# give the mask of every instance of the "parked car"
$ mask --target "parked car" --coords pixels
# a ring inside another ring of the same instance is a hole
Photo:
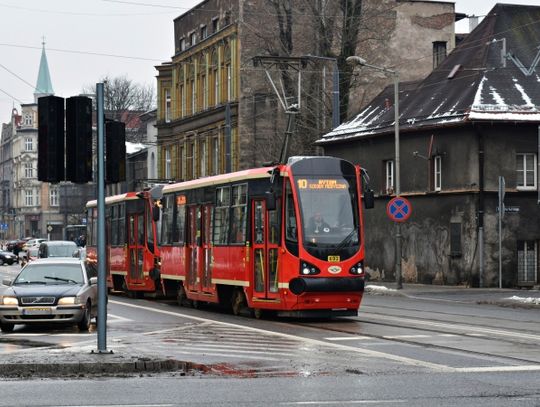
[[[19,255],[19,260],[21,267],[24,267],[28,262],[38,259],[39,247],[35,246],[29,248],[26,252],[20,252]]]
[[[2,281],[7,286],[0,297],[0,329],[4,332],[12,332],[15,324],[76,324],[81,331],[86,331],[90,328],[91,319],[97,315],[97,276],[89,275],[93,272],[86,268],[84,262],[78,259],[69,258],[63,259],[38,259],[27,264],[13,281],[7,280]]]
[[[10,252],[6,251],[0,251],[0,266],[4,264],[12,265],[13,263],[18,262],[18,257],[14,254]]]
[[[31,239],[25,242],[22,247],[22,251],[27,251],[28,249],[29,248],[35,246],[39,246],[41,242],[46,241],[48,240],[44,238],[34,238],[36,239]]]
[[[76,243],[72,241],[67,241],[59,240],[57,241],[46,241],[41,243],[39,247],[38,256],[39,258],[58,257],[79,257],[79,252],[78,247]]]

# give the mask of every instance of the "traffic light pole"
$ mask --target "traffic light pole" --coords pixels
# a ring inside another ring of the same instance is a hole
[[[97,121],[97,176],[98,180],[97,184],[98,188],[97,193],[97,241],[98,291],[97,340],[98,353],[113,353],[107,351],[106,337],[107,299],[106,276],[106,258],[105,235],[105,184],[104,135],[104,83],[96,83]]]

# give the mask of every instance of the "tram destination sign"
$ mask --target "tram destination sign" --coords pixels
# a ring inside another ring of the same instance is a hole
[[[329,190],[342,189],[346,189],[350,186],[342,179],[331,179],[325,178],[323,179],[298,179],[297,184],[299,189],[320,190]]]

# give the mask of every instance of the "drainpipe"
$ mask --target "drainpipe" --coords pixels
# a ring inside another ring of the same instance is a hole
[[[478,161],[479,185],[478,208],[478,236],[479,258],[479,287],[483,288],[484,268],[484,135],[477,129],[478,139]]]

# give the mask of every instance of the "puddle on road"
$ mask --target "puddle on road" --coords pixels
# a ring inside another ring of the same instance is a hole
[[[0,354],[7,354],[24,349],[32,349],[46,347],[50,347],[52,343],[49,343],[18,338],[0,338]]]
[[[280,377],[300,377],[328,375],[330,372],[307,372],[301,369],[295,369],[287,370],[280,367],[272,367],[264,366],[263,364],[259,365],[254,364],[241,366],[227,363],[208,364],[190,363],[189,362],[188,367],[191,375],[197,374],[225,376],[240,378]]]

